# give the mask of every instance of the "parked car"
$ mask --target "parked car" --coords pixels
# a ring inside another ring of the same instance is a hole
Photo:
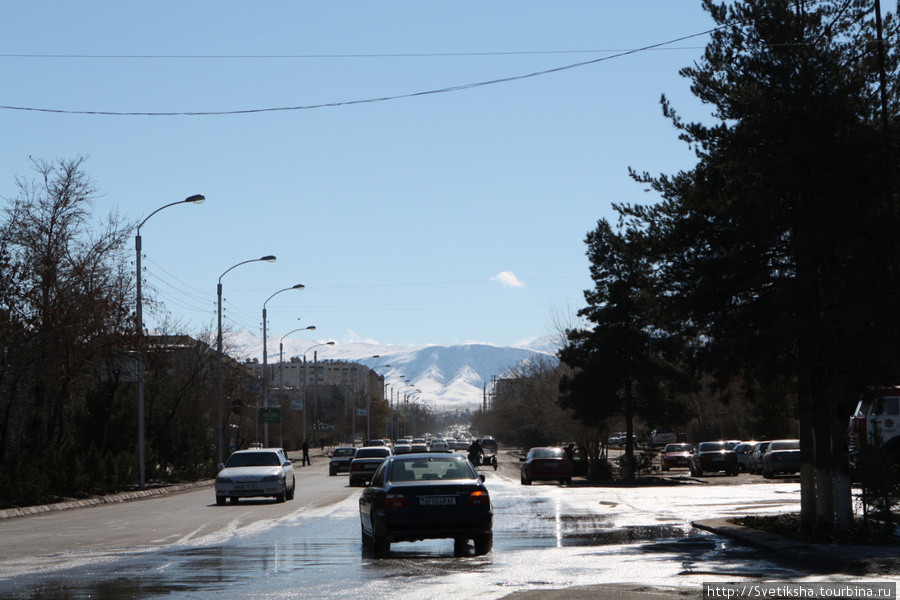
[[[331,459],[329,463],[329,475],[334,476],[339,473],[344,472],[349,472],[351,463],[356,453],[357,449],[354,447],[338,447],[331,455]]]
[[[671,443],[666,445],[661,456],[661,469],[666,472],[671,468],[690,468],[690,459],[693,453],[693,448],[691,444],[681,443]]]
[[[607,445],[612,446],[622,447],[626,445],[627,436],[627,432],[617,432],[608,438]],[[634,445],[637,446],[637,438],[635,434],[632,434],[632,440]]]
[[[648,439],[649,446],[654,447],[658,447],[676,443],[677,439],[675,433],[667,430],[656,429],[651,432]]]
[[[387,457],[373,475],[370,485],[360,495],[359,510],[363,544],[372,548],[378,557],[389,554],[391,543],[429,539],[455,539],[455,553],[462,553],[469,540],[474,540],[476,554],[487,554],[492,548],[492,526],[493,510],[489,494],[482,478],[464,456],[450,453],[444,454],[427,453]]]
[[[771,442],[772,441],[760,441],[754,448],[750,456],[750,472],[754,474],[760,474],[762,471],[762,460]]]
[[[530,485],[533,481],[544,480],[552,480],[557,481],[562,485],[570,485],[572,480],[572,464],[562,449],[557,447],[536,447],[529,450],[525,456],[519,459],[522,463],[520,471],[521,485]]]
[[[733,450],[729,448],[730,443],[722,441],[713,441],[709,442],[703,442],[699,444],[695,453],[691,456],[690,465],[691,476],[701,476],[709,472],[718,472],[723,471],[735,477],[739,472],[737,456]]]
[[[762,473],[765,478],[770,479],[779,473],[790,474],[799,472],[801,467],[800,450],[799,439],[786,439],[784,440],[775,440],[771,442],[763,458]]]
[[[214,486],[217,505],[224,505],[229,498],[232,503],[237,503],[239,498],[262,497],[274,497],[278,503],[293,499],[296,485],[292,464],[281,448],[256,448],[234,452],[224,465],[220,463]]]
[[[743,442],[733,447],[738,459],[739,470],[743,472],[750,472],[751,468],[751,459],[752,451],[759,442],[753,441]]]
[[[392,455],[392,451],[388,448],[383,446],[368,446],[357,449],[356,453],[350,465],[349,478],[349,483],[351,486],[364,485],[371,480],[373,474],[383,461],[386,458]]]

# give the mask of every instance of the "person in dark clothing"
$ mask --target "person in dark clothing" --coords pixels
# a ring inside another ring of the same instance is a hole
[[[478,440],[476,438],[469,447],[468,450],[468,458],[471,463],[477,468],[481,463],[483,455],[483,450]]]
[[[575,449],[574,444],[570,443],[564,450],[567,457],[569,461],[573,461],[574,459]]]
[[[302,461],[301,466],[311,465],[309,454],[309,447],[308,440],[304,439],[302,446]]]

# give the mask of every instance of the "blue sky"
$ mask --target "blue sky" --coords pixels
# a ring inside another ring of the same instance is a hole
[[[710,111],[696,100],[678,70],[701,57],[707,31],[714,25],[695,0],[481,1],[101,2],[6,2],[0,20],[0,106],[71,111],[62,113],[0,109],[0,197],[16,196],[15,177],[31,175],[29,157],[51,160],[88,156],[84,166],[98,187],[97,214],[115,210],[135,222],[168,203],[202,192],[206,203],[171,207],[153,216],[141,229],[146,280],[184,333],[215,330],[217,278],[234,264],[273,253],[278,262],[242,264],[223,277],[226,328],[261,332],[262,304],[276,292],[302,282],[307,289],[280,293],[267,302],[269,336],[280,337],[298,327],[316,325],[316,338],[414,346],[474,342],[512,346],[572,324],[590,283],[584,238],[600,218],[613,218],[611,203],[656,200],[628,177],[627,168],[665,174],[692,167],[695,159],[659,108],[663,93],[688,120],[708,120]],[[180,113],[173,116],[113,116],[77,112]],[[240,114],[185,115],[276,108],[291,109]],[[530,77],[524,76],[591,61],[595,62]],[[631,51],[685,38],[652,50]],[[151,327],[161,316],[144,314]]]

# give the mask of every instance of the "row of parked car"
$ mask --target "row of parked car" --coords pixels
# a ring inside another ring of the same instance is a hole
[[[794,474],[800,471],[800,460],[799,439],[784,439],[763,441],[712,441],[700,443],[695,449],[690,443],[674,443],[666,445],[661,456],[661,467],[664,472],[672,468],[688,468],[692,476],[700,476],[712,472],[724,472],[735,477],[740,472],[760,474],[769,479],[779,474]]]

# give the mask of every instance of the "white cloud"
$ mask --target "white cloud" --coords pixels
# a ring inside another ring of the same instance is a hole
[[[520,288],[525,287],[525,283],[519,280],[513,272],[509,271],[503,271],[490,279],[498,281],[505,286],[509,287]]]

